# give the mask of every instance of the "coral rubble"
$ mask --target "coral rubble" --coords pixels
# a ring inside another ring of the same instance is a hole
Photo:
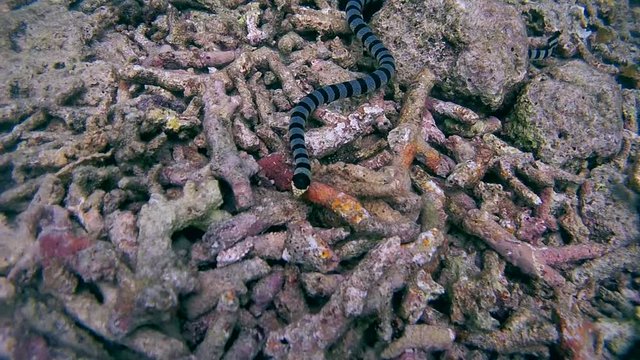
[[[292,165],[287,135],[291,107],[313,88],[358,78],[375,66],[349,29],[341,1],[133,0],[28,1],[10,0],[0,3],[0,199],[0,359],[253,359],[348,359],[628,358],[640,350],[640,161],[638,65],[640,58],[640,6],[630,1],[385,1],[370,19],[372,29],[396,57],[398,72],[390,84],[370,95],[342,99],[308,114],[306,140],[312,160],[313,180],[301,199],[291,193]],[[531,63],[526,48],[543,45],[554,32],[560,31],[555,56]]]

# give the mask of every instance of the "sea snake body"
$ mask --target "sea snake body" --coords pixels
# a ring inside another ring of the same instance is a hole
[[[532,60],[541,60],[550,57],[558,44],[558,40],[560,33],[559,31],[553,34],[547,41],[547,45],[542,48],[532,49],[531,47],[528,51],[529,58]]]
[[[293,108],[289,128],[289,139],[295,166],[292,184],[294,195],[299,196],[305,193],[311,181],[311,166],[304,138],[304,132],[306,121],[318,106],[340,99],[370,92],[379,88],[388,82],[395,72],[395,60],[389,51],[373,33],[370,27],[363,20],[363,8],[376,0],[349,0],[345,8],[348,25],[367,50],[377,61],[378,67],[375,71],[363,77],[358,79],[322,87],[310,93],[301,99]]]
[[[301,99],[293,108],[289,126],[289,135],[290,147],[293,154],[295,167],[292,182],[292,188],[294,195],[299,196],[306,192],[311,182],[311,166],[304,136],[306,122],[309,117],[319,106],[336,100],[366,93],[376,90],[388,82],[395,73],[395,60],[389,51],[377,37],[363,20],[363,8],[377,0],[349,0],[345,8],[348,25],[367,50],[376,60],[379,67],[373,72],[363,77],[358,79],[322,87],[310,93]],[[550,56],[557,45],[560,32],[556,32],[549,38],[545,47],[537,49],[529,49],[528,53],[530,60],[540,60]]]

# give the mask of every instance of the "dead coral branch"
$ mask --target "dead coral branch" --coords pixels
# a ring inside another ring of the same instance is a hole
[[[239,99],[226,95],[223,82],[214,80],[211,84],[206,86],[203,96],[204,110],[203,128],[207,140],[211,158],[211,167],[215,176],[219,177],[228,183],[234,195],[235,206],[239,211],[253,206],[254,200],[249,178],[258,172],[258,167],[254,160],[249,155],[238,152],[229,131],[231,124],[231,117],[239,104]]]
[[[537,278],[541,278],[549,285],[555,288],[560,288],[566,283],[566,279],[556,270],[550,266],[559,264],[600,257],[608,251],[605,247],[595,244],[572,245],[555,248],[537,248],[529,244],[520,241],[496,222],[492,218],[487,212],[476,208],[474,200],[465,194],[459,193],[450,195],[450,203],[448,207],[448,212],[452,219],[467,232],[480,238],[511,263],[518,267],[524,272]]]

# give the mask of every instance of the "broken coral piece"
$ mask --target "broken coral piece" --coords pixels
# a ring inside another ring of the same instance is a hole
[[[110,331],[117,336],[123,336],[142,324],[157,321],[170,314],[171,310],[178,306],[178,296],[191,292],[197,287],[197,281],[193,270],[181,264],[172,248],[172,234],[189,226],[201,226],[205,223],[214,222],[226,216],[224,212],[218,210],[222,200],[217,181],[208,175],[199,185],[190,180],[185,186],[182,197],[174,200],[167,200],[162,194],[152,193],[150,202],[141,208],[137,221],[138,229],[136,267],[132,275],[125,271],[121,272],[119,281],[121,285],[117,302],[110,320]]]
[[[336,270],[340,259],[329,245],[332,241],[325,236],[327,233],[313,227],[306,221],[299,221],[288,224],[288,231],[289,235],[285,247],[285,251],[283,255],[284,260],[301,265],[302,267],[312,271],[318,271],[324,273],[330,272]],[[338,234],[338,238],[345,238],[347,234]]]
[[[230,186],[234,196],[236,210],[245,210],[253,205],[254,200],[249,178],[258,172],[258,167],[253,158],[238,151],[228,130],[231,124],[231,118],[239,103],[238,99],[227,95],[222,81],[215,81],[207,85],[203,94],[204,110],[203,128],[207,140],[211,158],[211,167],[214,175],[221,178]]]
[[[449,209],[449,214],[453,220],[462,226],[465,231],[480,238],[511,263],[520,268],[523,272],[542,279],[549,285],[556,288],[561,287],[566,283],[566,279],[556,270],[550,266],[569,262],[573,262],[583,259],[590,259],[599,257],[608,252],[606,248],[597,244],[570,245],[556,248],[548,247],[536,248],[529,244],[520,241],[498,224],[492,218],[486,211],[478,210],[473,199],[461,193],[451,195]]]
[[[260,259],[255,258],[232,264],[222,268],[199,272],[198,275],[198,288],[195,293],[186,299],[184,306],[186,314],[189,319],[193,319],[205,313],[216,306],[219,298],[225,291],[232,290],[238,296],[247,293],[246,283],[262,277],[269,273],[270,267],[266,262]]]
[[[399,238],[391,238],[382,242],[372,250],[333,295],[317,314],[309,314],[280,330],[270,333],[267,339],[265,350],[268,355],[276,357],[286,357],[290,354],[296,354],[305,353],[310,359],[318,356],[341,337],[355,318],[362,314],[367,296],[367,290],[381,278],[388,267],[404,256]]]
[[[455,339],[454,331],[446,327],[421,324],[419,325],[407,325],[402,336],[393,342],[380,354],[382,359],[390,359],[398,357],[405,351],[412,349],[420,349],[428,352],[445,350],[449,348]]]
[[[211,262],[222,251],[229,249],[237,243],[249,236],[255,236],[274,226],[279,226],[294,220],[300,220],[306,217],[308,209],[304,204],[294,199],[288,194],[270,190],[263,189],[258,192],[261,196],[258,203],[249,210],[221,222],[215,222],[211,224],[203,236],[202,241],[193,246],[191,252],[192,261],[197,264]]]

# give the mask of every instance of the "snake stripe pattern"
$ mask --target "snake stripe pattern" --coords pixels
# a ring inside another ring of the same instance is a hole
[[[306,122],[310,115],[321,105],[340,99],[367,93],[375,90],[386,84],[393,76],[396,69],[395,60],[389,51],[373,33],[370,27],[363,20],[363,8],[376,0],[349,0],[345,8],[348,25],[357,38],[363,43],[364,47],[376,60],[378,64],[378,68],[370,74],[358,79],[322,87],[308,94],[297,103],[292,110],[288,132],[290,144],[295,166],[292,184],[294,195],[300,196],[307,190],[311,180],[311,166],[304,136]]]
[[[556,32],[547,40],[547,44],[545,47],[536,49],[529,49],[528,53],[531,60],[541,60],[550,57],[558,44],[558,39],[561,32]]]

